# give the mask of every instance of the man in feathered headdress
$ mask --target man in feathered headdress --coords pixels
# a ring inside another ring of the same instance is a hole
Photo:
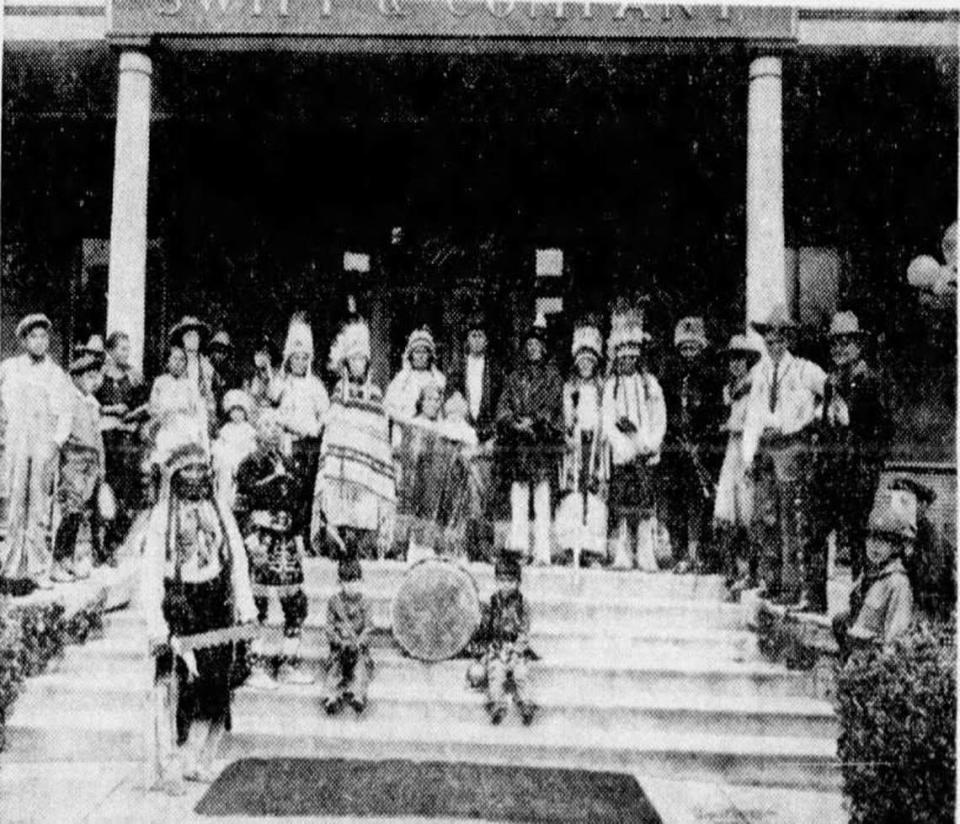
[[[603,345],[601,334],[594,319],[586,319],[574,327],[572,350],[574,369],[564,386],[563,402],[566,443],[562,474],[564,490],[567,494],[557,511],[556,524],[558,546],[563,552],[563,560],[567,563],[578,556],[582,565],[589,565],[603,561],[606,556],[607,511],[599,495],[601,475],[600,421],[603,377],[600,369]]]
[[[612,372],[605,381],[601,410],[602,428],[610,474],[608,503],[615,532],[612,538],[613,567],[622,569],[637,568],[647,571],[655,571],[659,568],[655,552],[656,530],[654,482],[653,474],[660,458],[660,450],[666,429],[666,411],[662,388],[645,366],[645,348],[651,338],[645,330],[643,313],[639,308],[626,304],[615,306],[611,319],[611,331],[608,340],[608,357],[612,365]]]
[[[396,479],[387,417],[380,388],[370,381],[370,333],[366,322],[354,312],[331,346],[328,368],[340,375],[327,416],[314,497],[312,532],[316,540],[328,530],[333,531],[352,557],[367,558],[381,556],[390,545],[396,497]]]
[[[281,427],[284,431],[285,451],[292,459],[299,477],[298,487],[303,490],[301,523],[309,524],[312,501],[311,492],[315,486],[323,427],[330,404],[329,396],[321,380],[313,373],[314,347],[312,330],[305,316],[297,312],[291,319],[284,348],[282,366],[272,390],[273,399],[277,405]],[[306,530],[303,535],[305,547],[309,547],[309,534]]]
[[[511,526],[506,548],[531,558],[530,535],[530,505],[532,496],[533,510],[533,537],[532,560],[541,565],[551,564],[551,481],[556,479],[558,462],[563,446],[562,380],[555,364],[546,357],[546,319],[540,318],[527,330],[524,340],[523,360],[506,380],[498,403],[497,420],[501,468],[510,484]]]
[[[66,375],[48,356],[50,321],[43,313],[24,316],[17,326],[16,335],[25,351],[0,363],[0,421],[3,425],[3,450],[0,459],[0,580],[10,588],[50,587],[52,509],[55,483],[61,449],[69,436],[71,427],[72,387]]]

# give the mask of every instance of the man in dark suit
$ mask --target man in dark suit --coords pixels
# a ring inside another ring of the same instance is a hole
[[[806,594],[804,606],[811,611],[822,613],[827,611],[827,539],[830,532],[836,530],[838,545],[848,551],[852,575],[855,579],[865,570],[867,526],[892,433],[891,416],[881,376],[867,365],[862,355],[864,333],[855,314],[845,310],[834,315],[829,332],[833,368],[826,380],[811,486],[812,525],[805,554]]]
[[[484,318],[475,314],[468,321],[466,332],[465,355],[462,365],[450,375],[447,385],[448,395],[461,394],[466,401],[468,410],[467,420],[477,433],[479,447],[471,465],[474,490],[472,511],[467,526],[467,553],[471,560],[493,561],[493,537],[492,505],[493,491],[492,474],[496,411],[501,385],[500,374],[491,361],[488,349],[488,340]]]

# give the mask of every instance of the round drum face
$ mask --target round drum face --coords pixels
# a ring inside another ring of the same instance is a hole
[[[403,649],[412,656],[423,661],[441,661],[455,656],[468,644],[480,622],[481,614],[478,589],[471,575],[456,563],[440,559],[428,559],[417,564],[409,569],[394,599],[392,613],[393,634]]]

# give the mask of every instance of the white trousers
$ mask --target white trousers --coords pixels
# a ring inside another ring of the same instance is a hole
[[[529,514],[531,485],[533,488],[533,508],[534,512],[533,531],[533,561],[538,564],[549,565],[551,561],[551,524],[550,485],[548,480],[542,480],[534,484],[514,482],[511,487],[511,524],[507,547],[528,557],[530,556],[530,529]]]
[[[650,518],[639,520],[636,529],[636,537],[634,542],[631,526],[625,517],[619,523],[612,539],[612,566],[616,569],[630,569],[634,567],[643,571],[656,572],[659,568],[655,552],[655,537],[656,519]]]

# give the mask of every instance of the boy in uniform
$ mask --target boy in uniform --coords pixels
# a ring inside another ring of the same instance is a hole
[[[90,573],[89,564],[78,565],[74,556],[78,534],[84,518],[90,518],[94,551],[99,557],[99,530],[93,526],[93,517],[97,490],[104,473],[104,448],[100,425],[100,406],[94,395],[102,381],[102,360],[90,352],[75,359],[70,365],[70,373],[73,380],[71,430],[60,455],[60,479],[58,494],[61,516],[54,543],[52,581],[65,582],[88,577]]]
[[[328,714],[337,714],[345,701],[359,715],[366,707],[368,685],[373,673],[373,662],[368,649],[373,626],[369,605],[359,588],[362,572],[359,559],[352,557],[339,560],[338,575],[341,588],[328,602],[326,628],[330,650],[326,679],[326,694],[324,706]]]

